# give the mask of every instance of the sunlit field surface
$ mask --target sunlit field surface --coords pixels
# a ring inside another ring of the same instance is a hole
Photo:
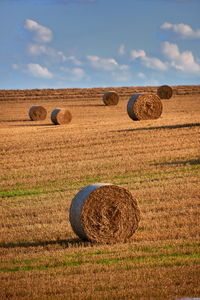
[[[127,114],[127,103],[131,95],[137,92],[155,92],[157,88],[114,88],[119,94],[120,100],[117,106],[104,106],[102,99],[103,93],[112,89],[84,89],[0,91],[0,128],[1,184],[0,253],[1,257],[0,274],[0,299],[107,299],[178,299],[186,297],[200,297],[199,221],[200,191],[200,86],[175,86],[173,97],[168,100],[163,100],[163,113],[158,120],[132,121]],[[143,215],[138,229],[130,242],[107,245],[81,241],[72,230],[69,221],[69,206],[75,194],[86,185],[97,182],[108,182],[128,189],[137,200]],[[57,107],[69,109],[72,115],[72,123],[65,125],[53,125],[50,118],[51,111]],[[48,110],[47,118],[43,121],[30,121],[28,114],[29,108],[33,105],[42,105]]]

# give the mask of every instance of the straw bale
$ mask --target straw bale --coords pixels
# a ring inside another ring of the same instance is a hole
[[[137,230],[140,219],[140,211],[137,202],[129,191],[121,187],[107,183],[95,183],[87,186],[78,192],[71,202],[69,219],[74,232],[82,239],[100,243],[108,243],[125,242],[130,240],[136,230]]]
[[[127,106],[127,110],[129,117],[133,120],[144,120],[157,119],[161,116],[163,107],[160,99],[157,95],[149,93],[137,93],[132,96],[129,100]]]
[[[47,110],[42,106],[32,106],[29,110],[29,116],[32,121],[34,121],[45,120],[47,115]]]
[[[169,99],[171,98],[173,94],[173,90],[170,86],[166,85],[161,85],[163,86],[158,87],[157,91],[157,95],[162,99]]]
[[[113,105],[117,105],[119,101],[119,96],[117,92],[113,91],[109,91],[105,93],[104,93],[103,97],[103,101],[105,105],[109,106]]]
[[[72,119],[72,116],[70,111],[65,109],[57,108],[53,110],[51,114],[51,119],[54,124],[58,125],[62,125],[70,123]]]

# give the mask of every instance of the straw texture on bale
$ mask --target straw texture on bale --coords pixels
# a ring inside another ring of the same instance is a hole
[[[34,121],[45,120],[47,115],[47,112],[45,108],[41,106],[32,106],[29,110],[29,116],[32,121]]]
[[[137,202],[129,191],[121,187],[107,183],[97,183],[88,185],[78,192],[71,202],[69,218],[73,231],[82,239],[100,243],[108,243],[125,242],[131,239],[138,226],[140,219],[140,211]]]
[[[133,120],[145,120],[156,119],[160,117],[161,116],[163,107],[160,99],[157,95],[148,93],[137,93],[139,94],[134,94],[129,100],[127,106],[127,110],[129,117]]]
[[[109,91],[105,93],[104,92],[103,99],[104,104],[108,106],[113,105],[117,105],[119,101],[119,96],[117,92],[113,91]]]
[[[65,109],[57,108],[53,110],[51,114],[51,119],[54,124],[58,125],[62,125],[70,123],[72,119],[72,116],[70,111]]]
[[[173,90],[170,86],[166,85],[161,85],[163,86],[158,87],[157,91],[157,95],[162,99],[169,99],[171,98],[173,94]]]

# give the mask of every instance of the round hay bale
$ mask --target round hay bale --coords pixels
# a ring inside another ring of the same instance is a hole
[[[97,183],[88,185],[78,192],[71,202],[69,218],[73,231],[82,239],[100,243],[107,243],[126,242],[132,237],[138,226],[140,219],[140,210],[135,199],[133,197],[129,191],[121,187],[107,183]]]
[[[32,106],[29,110],[29,116],[32,121],[34,121],[45,120],[47,115],[47,110],[42,106]]]
[[[119,96],[117,92],[113,91],[109,91],[105,93],[104,93],[103,97],[103,101],[105,105],[109,106],[113,105],[117,105],[119,101]]]
[[[160,99],[157,95],[148,93],[137,93],[132,96],[129,100],[127,106],[127,110],[129,117],[133,120],[144,120],[157,119],[161,116],[163,107]]]
[[[161,85],[163,86],[158,87],[157,91],[157,95],[162,99],[169,99],[171,98],[173,94],[173,90],[170,86],[166,85]]]
[[[54,124],[58,125],[62,125],[70,123],[72,119],[72,116],[70,111],[65,109],[57,108],[53,110],[51,114],[51,119]]]

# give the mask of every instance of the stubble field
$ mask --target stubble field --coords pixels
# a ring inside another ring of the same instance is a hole
[[[1,165],[0,170],[1,180],[0,184],[1,212],[0,226],[1,230],[0,241],[1,264],[0,269],[0,299],[109,299],[179,299],[185,297],[200,297],[199,279],[200,275],[199,234],[200,181],[199,177],[200,153],[200,86],[175,86],[173,98],[163,101],[163,113],[158,120],[133,121],[128,117],[126,109],[130,96],[137,92],[156,92],[156,87],[120,88],[112,89],[119,93],[120,99],[118,106],[105,106],[102,101],[102,94],[109,89],[86,89],[32,90],[0,91],[0,147]],[[72,231],[69,221],[69,209],[71,201],[77,192],[86,185],[98,182],[108,182],[128,189],[138,201],[142,214],[142,218],[138,229],[130,242],[124,244],[104,245],[81,241]],[[51,111],[56,107],[68,108],[71,112],[73,117],[70,124],[61,126],[52,125],[50,118]],[[28,110],[33,105],[43,105],[48,111],[47,119],[43,121],[29,121]]]

